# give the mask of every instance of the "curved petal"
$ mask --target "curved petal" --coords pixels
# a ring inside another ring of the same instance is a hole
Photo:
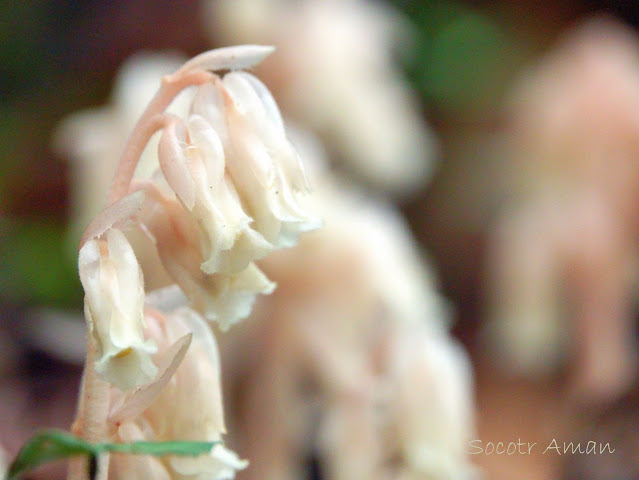
[[[128,419],[133,419],[143,413],[152,403],[169,381],[181,363],[191,343],[193,334],[189,333],[178,339],[164,356],[164,361],[159,367],[160,372],[152,382],[138,389],[119,406],[109,417],[110,422],[119,423]]]
[[[160,165],[165,178],[178,197],[190,211],[195,203],[195,186],[189,171],[187,156],[185,150],[187,148],[186,133],[186,129],[180,119],[175,119],[164,129],[159,143],[158,152]]]
[[[123,222],[130,219],[139,211],[144,200],[144,191],[137,191],[126,196],[115,203],[109,206],[99,213],[86,229],[83,235],[80,244],[81,248],[87,241],[102,235],[110,228],[119,226]]]

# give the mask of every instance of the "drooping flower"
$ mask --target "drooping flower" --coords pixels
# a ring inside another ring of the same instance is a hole
[[[216,130],[201,117],[197,115],[190,115],[186,127],[181,123],[171,126],[165,130],[160,143],[160,157],[165,173],[178,197],[197,221],[198,231],[203,257],[202,270],[209,274],[217,272],[236,273],[246,268],[251,261],[264,256],[272,250],[273,246],[251,227],[252,218],[244,212],[234,185],[225,171],[225,158],[223,148]],[[187,135],[192,140],[190,145],[186,139]],[[181,186],[179,178],[188,186]]]
[[[252,261],[244,270],[234,274],[207,273],[201,270],[200,266],[203,262],[203,251],[197,225],[175,198],[164,194],[156,184],[146,183],[147,200],[141,213],[145,227],[155,240],[158,251],[164,266],[182,290],[191,303],[192,307],[203,314],[207,319],[218,322],[220,328],[225,329],[249,315],[257,294],[270,294],[275,287]]]
[[[497,219],[488,245],[485,338],[490,342],[486,351],[495,354],[497,364],[511,374],[537,376],[550,375],[569,362],[571,389],[581,402],[608,402],[632,386],[638,372],[639,351],[634,342],[634,280],[639,272],[636,260],[639,167],[636,160],[639,153],[639,38],[634,30],[611,19],[594,17],[570,28],[550,51],[527,68],[515,84],[508,106],[508,134],[500,141],[508,147],[503,156],[511,167],[509,201]]]
[[[96,361],[95,369],[104,379],[121,389],[126,390],[149,381],[156,374],[156,368],[151,359],[151,355],[157,351],[154,342],[144,339],[142,331],[144,320],[142,309],[144,300],[144,291],[142,274],[134,253],[124,234],[116,228],[109,228],[103,235],[88,240],[82,247],[79,254],[79,266],[80,276],[85,292],[85,313],[90,332],[97,344],[99,357]]]
[[[147,203],[141,215],[142,222],[154,239],[164,267],[182,289],[194,308],[224,328],[248,316],[257,293],[270,293],[274,286],[253,263],[275,249],[295,245],[299,234],[318,227],[320,222],[300,207],[300,201],[310,190],[299,156],[289,141],[276,103],[264,85],[253,76],[244,72],[232,72],[221,78],[214,75],[196,91],[188,118],[166,116],[158,153],[162,176],[156,174],[151,181],[138,182],[138,187],[149,191]],[[210,52],[188,63],[176,73],[189,71],[189,64],[210,68],[231,62],[242,64],[244,58],[264,56],[272,51],[266,47],[248,46],[216,53]]]
[[[288,140],[279,111],[274,100],[264,85],[256,78],[246,72],[232,72],[222,79],[201,86],[195,96],[189,118],[184,122],[177,119],[169,123],[161,139],[159,153],[163,174],[185,207],[197,221],[205,257],[201,267],[204,272],[237,273],[246,268],[250,262],[263,257],[275,248],[288,247],[295,244],[300,233],[317,228],[319,222],[299,207],[298,195],[308,193],[309,189],[302,165],[296,151]]]
[[[295,245],[300,234],[317,228],[320,223],[300,207],[297,195],[310,193],[310,188],[297,152],[287,138],[283,122],[276,104],[267,88],[254,76],[245,72],[234,72],[224,76],[222,93],[228,128],[229,171],[246,206],[255,223],[256,230],[277,247],[289,247]]]
[[[145,440],[150,441],[166,441],[171,440],[220,442],[213,447],[209,454],[196,457],[185,457],[171,456],[164,458],[116,456],[112,459],[113,470],[117,479],[157,478],[161,479],[186,480],[208,479],[225,480],[234,478],[236,471],[244,468],[249,464],[223,445],[222,436],[225,432],[221,392],[219,355],[215,338],[205,321],[193,311],[187,308],[182,308],[165,315],[158,311],[151,310],[147,312],[148,334],[159,344],[159,352],[156,356],[157,364],[166,366],[153,382],[132,394],[115,394],[110,419],[115,440],[125,442]]]
[[[467,354],[455,340],[447,335],[434,334],[425,329],[413,328],[401,330],[392,343],[389,358],[389,382],[393,398],[392,405],[393,427],[397,442],[396,448],[401,457],[406,478],[469,479],[476,478],[476,469],[471,463],[467,454],[467,446],[472,437],[474,428],[473,385],[472,367]]]

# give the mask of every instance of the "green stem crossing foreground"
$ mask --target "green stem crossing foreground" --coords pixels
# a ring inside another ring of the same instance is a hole
[[[33,437],[21,448],[9,469],[6,480],[17,480],[20,474],[27,470],[35,468],[46,463],[74,456],[88,455],[89,477],[91,479],[95,477],[98,456],[106,452],[160,456],[170,455],[189,456],[196,456],[208,453],[218,442],[171,441],[167,442],[150,442],[144,441],[128,443],[89,443],[76,436],[60,430],[47,430]]]

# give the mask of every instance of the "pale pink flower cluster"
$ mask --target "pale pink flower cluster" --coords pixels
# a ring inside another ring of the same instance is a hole
[[[316,228],[320,223],[299,206],[297,198],[309,192],[298,154],[288,141],[277,106],[267,89],[252,75],[236,70],[221,78],[211,71],[251,67],[273,51],[270,47],[245,46],[215,50],[196,57],[162,80],[162,85],[133,130],[111,188],[108,207],[96,216],[83,235],[79,257],[80,276],[85,292],[85,310],[90,336],[80,404],[74,431],[90,441],[181,440],[219,442],[208,455],[197,457],[170,457],[166,459],[113,455],[109,465],[101,464],[100,478],[106,478],[111,467],[111,478],[142,479],[230,479],[247,464],[220,443],[225,432],[221,397],[219,357],[214,336],[204,317],[225,329],[249,315],[256,295],[273,291],[274,286],[253,262],[278,248],[294,245],[300,233]],[[154,241],[162,264],[177,286],[181,289],[182,305],[160,308],[145,304],[144,280],[134,251],[123,232],[136,222]],[[136,165],[150,137],[161,129],[155,170],[149,177],[133,179]],[[168,106],[184,88],[198,86],[186,118],[164,112]],[[82,478],[78,466],[70,470],[70,478]]]
[[[254,323],[244,323],[220,338],[227,381],[235,387],[248,375],[237,374],[237,363],[250,367],[249,383],[242,397],[230,405],[231,423],[241,407],[249,405],[250,416],[230,425],[236,447],[252,461],[242,478],[296,478],[305,448],[319,453],[323,472],[330,478],[345,480],[364,478],[472,478],[474,473],[464,449],[473,432],[472,375],[465,353],[443,329],[445,313],[429,269],[425,268],[405,225],[389,204],[372,202],[347,183],[337,183],[327,171],[321,153],[305,147],[315,141],[309,136],[295,139],[319,192],[309,197],[306,176],[286,135],[278,108],[266,88],[249,73],[233,71],[221,78],[213,75],[180,94],[161,117],[145,114],[141,124],[158,126],[136,135],[151,138],[135,171],[135,179],[110,201],[132,192],[101,213],[85,234],[80,268],[84,284],[96,286],[98,294],[87,294],[87,304],[102,313],[100,328],[93,331],[97,374],[108,381],[108,406],[102,414],[103,428],[96,437],[92,413],[81,404],[76,431],[95,441],[176,440],[220,441],[225,432],[216,341],[204,320],[212,320],[224,329],[250,313],[257,292],[269,293],[275,286],[260,269],[281,284],[277,294],[262,302]],[[208,455],[196,458],[111,456],[109,478],[193,479],[230,478],[247,463],[220,444]],[[180,75],[199,69],[250,66],[266,51],[222,49],[189,62]],[[307,399],[299,399],[303,374],[322,389],[321,419],[315,444],[307,445],[310,435],[299,434],[318,412],[306,408]],[[138,287],[142,276],[125,240],[129,239],[143,268],[147,287],[158,278],[143,257],[153,249],[175,285],[145,294]],[[327,227],[303,237],[299,248],[270,251],[295,244],[300,233],[318,225],[305,211],[320,211]],[[129,225],[139,222],[152,242],[142,250]],[[123,87],[126,99],[142,88],[133,75]],[[135,320],[121,325],[124,316]],[[241,354],[249,347],[254,355]],[[163,89],[172,88],[165,78]]]

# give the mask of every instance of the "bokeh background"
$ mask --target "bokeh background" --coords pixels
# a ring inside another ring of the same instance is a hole
[[[575,394],[574,373],[582,357],[579,349],[556,340],[564,328],[570,338],[606,327],[608,316],[582,327],[578,313],[544,317],[554,334],[548,336],[555,349],[531,348],[531,359],[495,352],[495,343],[508,341],[508,335],[490,337],[491,281],[495,268],[495,240],[519,211],[512,206],[525,205],[541,191],[555,187],[559,193],[551,197],[549,211],[554,211],[552,198],[564,198],[561,187],[572,188],[572,172],[582,172],[579,154],[556,169],[548,159],[543,189],[530,186],[529,166],[539,164],[533,147],[520,138],[526,133],[525,100],[522,109],[514,98],[525,98],[526,87],[534,90],[537,80],[527,83],[525,71],[554,49],[564,36],[583,21],[596,17],[619,23],[628,35],[639,25],[639,6],[634,1],[521,1],[522,2],[388,0],[383,5],[393,8],[406,25],[393,50],[395,65],[417,97],[417,109],[432,131],[435,167],[430,179],[407,195],[392,195],[434,266],[442,292],[454,308],[454,333],[470,351],[476,371],[477,438],[486,441],[518,441],[547,443],[554,438],[570,441],[580,438],[614,442],[621,453],[603,460],[591,456],[536,455],[479,455],[472,459],[483,468],[486,479],[635,478],[639,469],[637,427],[639,402],[634,401],[634,370],[600,392],[586,381]],[[53,133],[63,117],[89,107],[107,104],[119,65],[139,50],[174,51],[190,56],[226,42],[211,20],[207,27],[201,2],[167,0],[87,1],[5,0],[0,7],[0,443],[11,455],[39,427],[67,427],[71,422],[81,369],[83,333],[74,327],[74,314],[82,307],[82,290],[77,276],[76,260],[69,251],[71,177],[69,160],[54,148]],[[605,153],[630,149],[624,154],[639,172],[639,150],[612,135],[597,145],[604,145],[599,171],[615,168]],[[634,291],[624,292],[626,332],[634,332]],[[632,120],[602,110],[601,125]],[[619,200],[639,220],[639,197]],[[378,187],[348,167],[343,170],[371,190]],[[638,238],[634,226],[624,227],[631,251]],[[556,84],[569,73],[563,73],[560,58],[549,68],[557,68]],[[624,88],[613,81],[601,83],[601,91]],[[544,335],[531,332],[529,342],[544,342]],[[580,301],[578,294],[568,302],[576,312]],[[278,98],[278,78],[268,78]],[[525,145],[519,153],[512,154],[512,143]],[[627,79],[639,91],[639,75]],[[557,221],[563,224],[575,217],[569,212]],[[575,74],[574,90],[579,90],[580,75]],[[624,369],[614,360],[610,371]],[[592,231],[609,228],[595,223]],[[527,242],[514,243],[525,250]]]

